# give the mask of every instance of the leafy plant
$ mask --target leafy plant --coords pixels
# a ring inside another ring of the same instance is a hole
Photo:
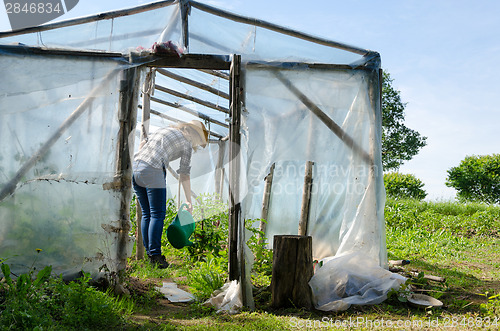
[[[198,262],[197,266],[193,268],[190,266],[188,270],[188,283],[193,290],[195,296],[200,300],[204,300],[209,298],[213,292],[219,289],[224,285],[227,275],[226,267],[227,263],[227,259],[216,258],[212,256],[208,256],[205,261]]]
[[[394,198],[411,199],[423,200],[427,194],[423,189],[424,185],[422,181],[411,174],[404,174],[397,172],[390,173],[384,174],[384,183],[387,195]]]
[[[215,256],[220,256],[221,251],[227,247],[228,225],[228,208],[227,204],[223,203],[217,195],[200,195],[197,199],[199,203],[193,210],[193,218],[203,220],[197,223],[195,230],[192,236],[193,246],[188,247],[189,254],[196,260],[199,260],[208,254]]]
[[[492,154],[494,155],[476,156],[468,156],[456,167],[452,167],[447,171],[448,175],[446,182],[447,186],[457,189],[457,198],[461,201],[473,201],[489,203],[500,203],[500,154]]]
[[[266,222],[265,220],[257,220],[245,220],[245,228],[252,234],[250,238],[247,239],[247,244],[254,255],[254,262],[251,276],[253,283],[257,286],[266,286],[270,284],[272,272],[272,267],[273,251],[267,248],[267,242],[264,240],[265,234],[253,225],[256,223],[261,221]]]
[[[62,277],[56,278],[50,278],[52,267],[48,265],[35,274],[33,265],[27,273],[21,274],[14,279],[8,264],[2,263],[1,269],[5,279],[5,285],[0,285],[4,298],[0,302],[0,325],[8,329],[29,329],[38,330],[47,329],[90,328],[94,329],[98,328],[118,326],[124,322],[124,317],[130,314],[134,307],[133,302],[126,299],[113,297],[110,291],[102,292],[89,285],[90,275],[86,274],[80,279],[67,283],[63,281]]]

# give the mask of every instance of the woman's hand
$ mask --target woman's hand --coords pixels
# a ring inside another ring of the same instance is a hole
[[[187,205],[187,208],[186,208],[188,212],[192,214],[193,207],[192,206],[191,202],[188,201],[184,203]]]

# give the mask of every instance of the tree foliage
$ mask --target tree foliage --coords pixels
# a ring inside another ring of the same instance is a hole
[[[384,71],[383,73],[382,96],[382,163],[385,170],[398,169],[404,162],[412,159],[426,144],[427,137],[421,136],[418,132],[407,127],[404,123],[405,119],[405,115],[404,111],[407,104],[401,101],[400,91],[393,88],[390,74]]]
[[[384,174],[384,183],[386,191],[386,194],[390,197],[398,199],[413,199],[422,200],[428,195],[423,188],[424,185],[422,181],[411,174],[404,174],[397,172],[390,173]]]
[[[500,154],[494,154],[483,156],[468,156],[456,167],[452,167],[447,171],[448,175],[446,182],[447,186],[457,189],[457,198],[462,201],[473,201],[489,203],[500,203]]]

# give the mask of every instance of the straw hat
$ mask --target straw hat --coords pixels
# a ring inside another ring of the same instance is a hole
[[[209,133],[204,124],[201,122],[197,120],[192,120],[192,121],[185,123],[187,125],[194,129],[199,135],[202,138],[204,142],[204,143],[200,145],[203,147],[205,147],[208,141],[208,137]]]

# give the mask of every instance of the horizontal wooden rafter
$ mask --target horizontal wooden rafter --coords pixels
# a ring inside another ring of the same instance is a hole
[[[159,68],[158,67],[157,72],[165,76],[181,82],[195,87],[211,93],[215,95],[219,96],[225,99],[229,100],[229,94],[214,88],[210,86],[188,78],[174,73],[165,69]]]
[[[221,71],[216,70],[198,69],[200,71],[214,76],[228,80],[229,80],[229,74]]]
[[[151,101],[153,101],[170,107],[185,111],[186,112],[198,117],[202,119],[218,125],[229,129],[229,125],[225,123],[212,118],[209,116],[202,113],[176,103],[172,103],[164,100],[159,99],[155,97],[151,97]]]
[[[229,114],[229,109],[215,104],[195,97],[176,91],[159,85],[155,83],[155,89],[163,92],[169,94],[173,95],[177,97],[192,101],[194,102],[213,109]]]
[[[151,108],[150,110],[151,114],[153,114],[160,117],[172,122],[179,123],[185,123],[185,121],[180,120],[176,118],[169,116],[157,110]],[[209,131],[211,136],[221,139],[225,138],[221,135],[212,131]],[[142,109],[142,106],[141,105],[137,106],[141,109]]]

